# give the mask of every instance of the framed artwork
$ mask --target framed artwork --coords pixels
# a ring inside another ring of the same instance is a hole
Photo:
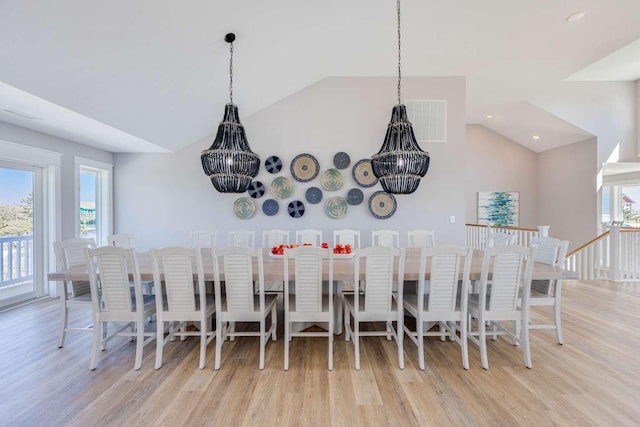
[[[519,192],[478,192],[478,224],[496,226],[519,227]]]

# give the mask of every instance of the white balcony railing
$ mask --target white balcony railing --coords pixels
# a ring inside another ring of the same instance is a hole
[[[515,244],[523,246],[529,246],[533,238],[540,236],[547,236],[549,227],[547,226],[540,226],[536,229],[511,227],[494,227],[485,225],[471,224],[466,224],[466,245],[475,249],[485,250],[488,241],[488,237],[491,232],[499,232],[517,236],[516,238]]]
[[[1,256],[0,263],[0,288],[33,280],[33,235],[26,236],[18,236],[0,237],[0,252]]]

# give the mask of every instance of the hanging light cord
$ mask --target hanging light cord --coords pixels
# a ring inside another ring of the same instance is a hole
[[[401,17],[400,0],[397,0],[397,14],[398,30],[397,28],[398,36],[398,105],[402,104],[401,103],[401,29],[400,25]]]
[[[230,68],[229,66],[230,78],[229,90],[230,96],[230,103],[233,104],[233,52],[233,42],[230,42]]]

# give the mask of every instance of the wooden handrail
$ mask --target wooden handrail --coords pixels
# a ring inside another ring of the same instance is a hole
[[[599,240],[603,238],[610,233],[608,230],[596,237],[567,254],[567,257],[569,257],[580,251],[586,247]]]
[[[640,232],[640,228],[634,228],[628,227],[630,228],[621,228],[620,231],[623,232]]]
[[[498,226],[494,226],[475,224],[471,224],[467,223],[466,226],[476,227],[480,227],[496,229],[514,230],[518,231],[522,231],[537,232],[538,230],[539,229],[525,228],[516,227]]]

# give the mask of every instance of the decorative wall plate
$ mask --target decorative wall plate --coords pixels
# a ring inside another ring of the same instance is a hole
[[[279,210],[279,204],[276,200],[272,199],[266,199],[262,205],[262,209],[265,215],[269,216],[273,216],[277,214]]]
[[[236,216],[241,219],[249,219],[253,217],[255,213],[256,209],[255,204],[253,200],[247,197],[240,197],[234,202],[233,206],[233,210]]]
[[[350,162],[350,157],[347,153],[343,152],[339,152],[334,155],[333,163],[334,161],[334,166],[338,169],[345,169],[349,166]]]
[[[378,180],[373,173],[370,159],[362,159],[357,162],[354,166],[352,170],[352,176],[358,185],[362,187],[367,188],[371,187],[377,184]]]
[[[325,207],[325,213],[331,218],[338,219],[342,218],[347,215],[348,207],[347,200],[343,197],[332,197],[326,200]]]
[[[386,219],[390,217],[395,213],[397,205],[396,199],[393,195],[383,191],[375,191],[370,197],[368,201],[368,207],[370,212],[375,218],[382,219]]]
[[[252,181],[249,186],[247,191],[249,195],[253,198],[259,198],[263,196],[266,190],[265,186],[264,185],[261,181]]]
[[[281,159],[277,156],[271,156],[265,160],[265,167],[268,172],[274,174],[280,172],[282,168],[282,163]]]
[[[357,188],[353,188],[348,191],[347,196],[347,201],[349,205],[357,205],[361,204],[364,198],[364,194],[363,194],[362,190],[361,190]]]
[[[289,215],[293,218],[299,218],[303,216],[305,212],[305,208],[304,204],[300,201],[299,200],[295,200],[295,201],[290,202],[288,206],[288,211]]]
[[[316,187],[311,187],[307,189],[305,193],[305,197],[306,201],[312,204],[316,204],[320,202],[321,201],[323,196],[322,191],[320,188]]]
[[[283,199],[287,198],[292,195],[293,189],[293,185],[290,179],[281,176],[274,179],[271,184],[271,190],[274,196],[278,199]]]
[[[321,178],[321,183],[323,188],[328,191],[337,191],[342,187],[343,183],[343,179],[342,175],[340,171],[336,169],[327,169],[323,174]]]
[[[292,175],[295,180],[301,182],[308,182],[315,178],[319,172],[319,164],[315,157],[310,154],[300,154],[294,158],[291,164],[290,169]]]

